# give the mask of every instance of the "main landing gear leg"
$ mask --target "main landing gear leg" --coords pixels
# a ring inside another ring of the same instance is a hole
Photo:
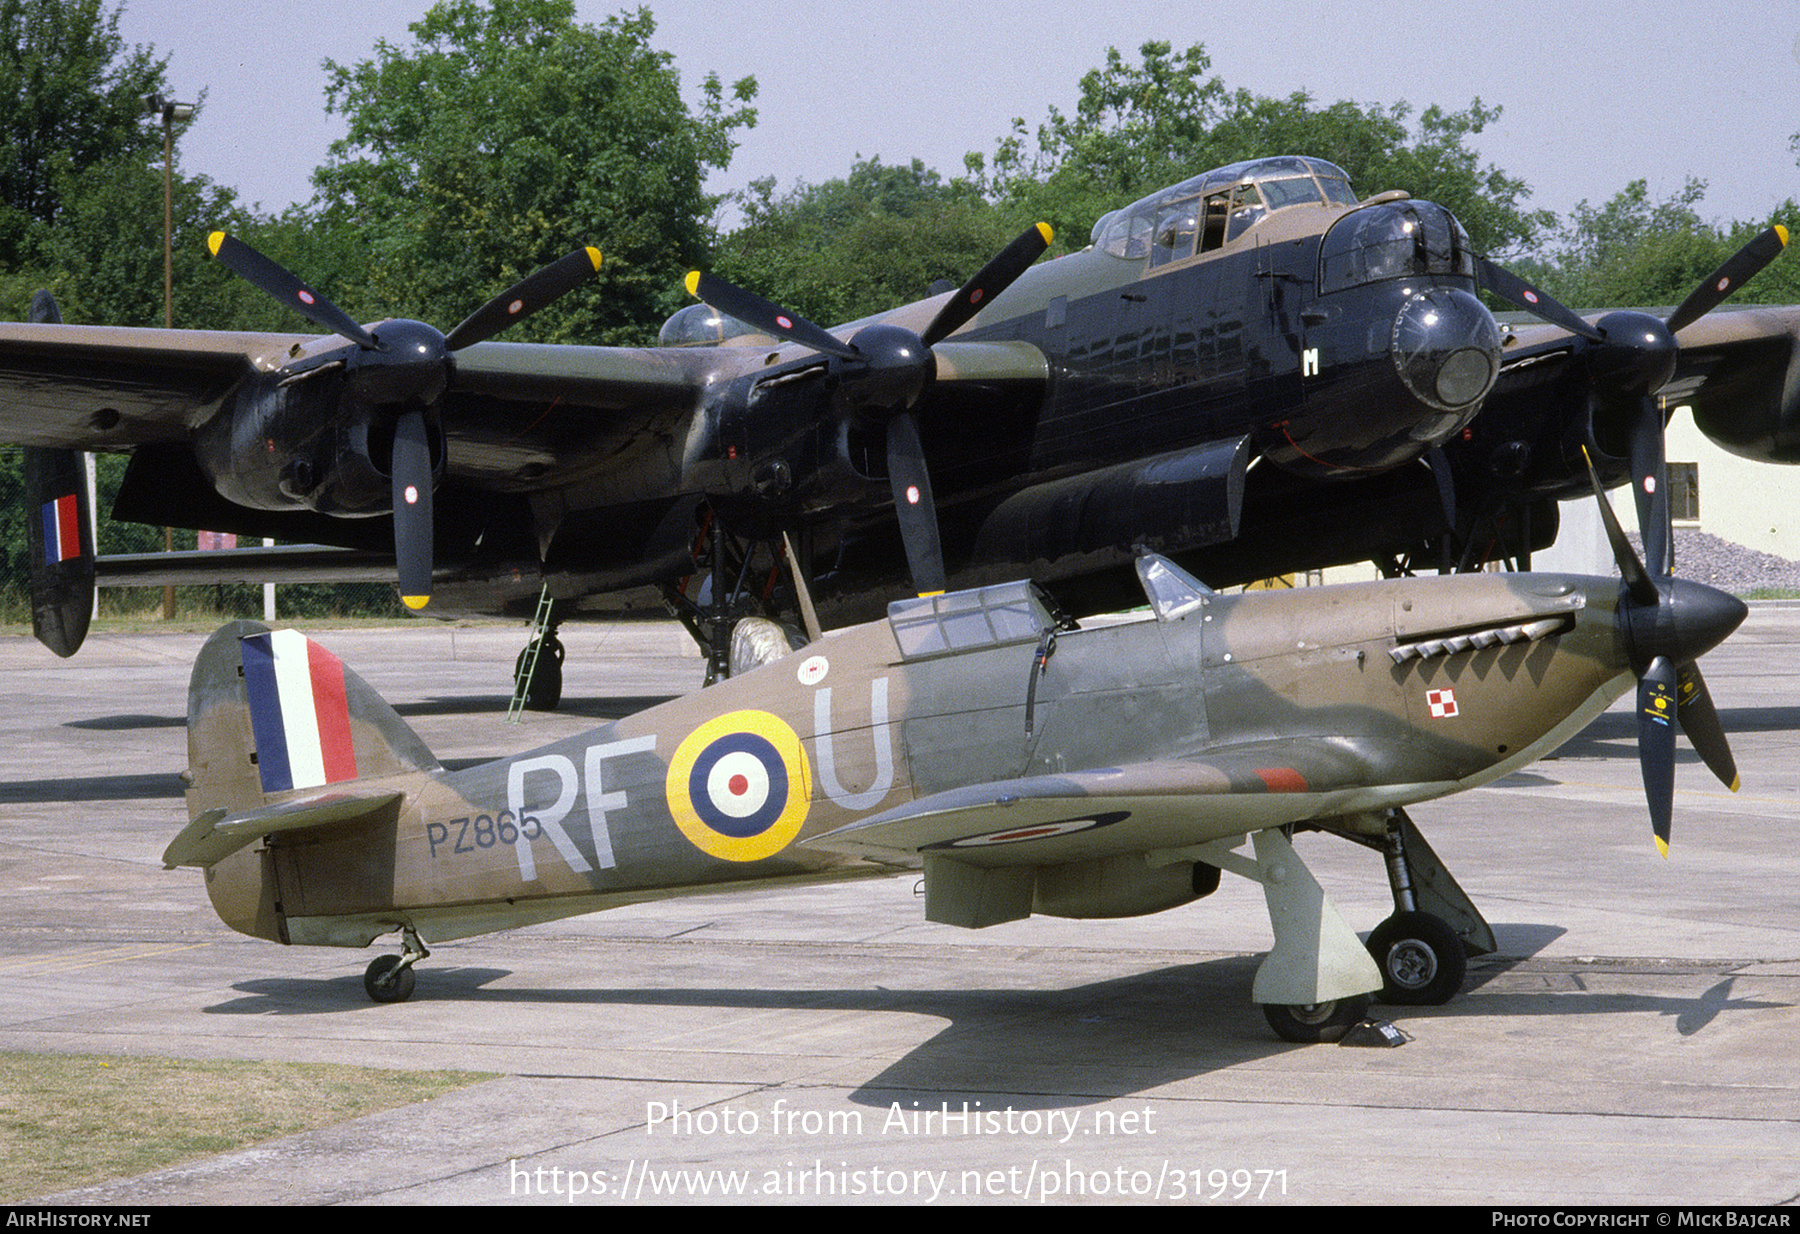
[[[370,963],[364,974],[365,991],[374,1002],[394,1003],[406,1001],[415,990],[416,976],[413,966],[417,961],[428,957],[430,953],[414,929],[410,926],[402,928],[403,954],[379,957]]]
[[[1370,934],[1367,946],[1384,979],[1379,1001],[1392,1005],[1442,1005],[1460,992],[1466,978],[1468,955],[1493,953],[1497,946],[1490,927],[1402,810],[1396,808],[1390,815],[1381,845],[1397,910]]]
[[[730,676],[730,636],[733,623],[733,598],[741,588],[743,571],[748,569],[749,562],[747,553],[736,584],[729,587],[725,536],[722,522],[715,518],[712,528],[712,561],[711,602],[707,609],[706,624],[707,632],[706,649],[708,664],[703,686],[710,686]]]
[[[764,542],[740,541],[726,534],[722,521],[711,515],[695,541],[693,557],[697,573],[679,581],[661,584],[666,605],[701,650],[707,662],[704,686],[710,686],[787,653],[817,636],[817,620],[796,563],[781,538]],[[782,620],[790,604],[808,635],[804,638]],[[688,597],[688,581],[704,574],[705,582],[697,598]],[[791,581],[792,593],[784,598],[780,584],[783,574]],[[757,553],[766,545],[769,565],[765,571]],[[701,554],[701,544],[711,545],[706,554]]]
[[[1276,830],[1254,832],[1254,869],[1236,869],[1263,884],[1276,944],[1257,971],[1252,993],[1273,1030],[1285,1040],[1305,1043],[1337,1040],[1364,1018],[1371,993],[1382,981],[1359,939],[1343,920],[1284,835]]]

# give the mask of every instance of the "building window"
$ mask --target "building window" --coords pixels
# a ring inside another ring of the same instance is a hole
[[[1671,519],[1678,521],[1697,522],[1700,517],[1696,462],[1669,462],[1667,466]]]

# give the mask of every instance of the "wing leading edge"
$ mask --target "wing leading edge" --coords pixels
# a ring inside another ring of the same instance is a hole
[[[262,364],[309,340],[306,336],[0,322],[0,439],[16,444],[94,450],[119,450],[154,441],[181,441],[218,411],[229,392]]]
[[[913,865],[926,855],[948,856],[968,865],[986,867],[1052,865],[1120,854],[1181,848],[1266,828],[1381,806],[1393,799],[1413,800],[1454,790],[1454,785],[1379,786],[1367,762],[1329,737],[1243,744],[1192,758],[994,782],[935,794],[806,841],[808,846],[886,862]]]

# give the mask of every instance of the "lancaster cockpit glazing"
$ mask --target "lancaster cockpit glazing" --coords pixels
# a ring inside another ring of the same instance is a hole
[[[1299,205],[1354,206],[1356,199],[1344,170],[1324,160],[1295,155],[1241,162],[1209,171],[1105,216],[1097,222],[1090,237],[1095,249],[1126,260],[1149,257],[1153,267],[1224,248],[1272,212]]]

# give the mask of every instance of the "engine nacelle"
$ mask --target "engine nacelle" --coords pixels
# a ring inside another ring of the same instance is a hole
[[[237,399],[201,431],[196,443],[196,458],[221,497],[250,509],[277,511],[307,509],[344,518],[386,515],[392,507],[391,474],[394,428],[401,405],[359,405],[356,400],[343,398],[343,377],[337,373],[323,373],[285,386],[267,380],[241,390]],[[442,477],[445,455],[442,432],[433,417],[427,420],[434,479]]]
[[[1692,406],[1695,422],[1702,432],[1726,451],[1757,461],[1791,464],[1800,463],[1800,328],[1794,327],[1792,311],[1747,309],[1727,314],[1715,314],[1724,326],[1744,323],[1763,336],[1727,347],[1731,363],[1718,365],[1708,380],[1694,396],[1683,401]],[[1682,334],[1682,339],[1704,327],[1698,322]]]

